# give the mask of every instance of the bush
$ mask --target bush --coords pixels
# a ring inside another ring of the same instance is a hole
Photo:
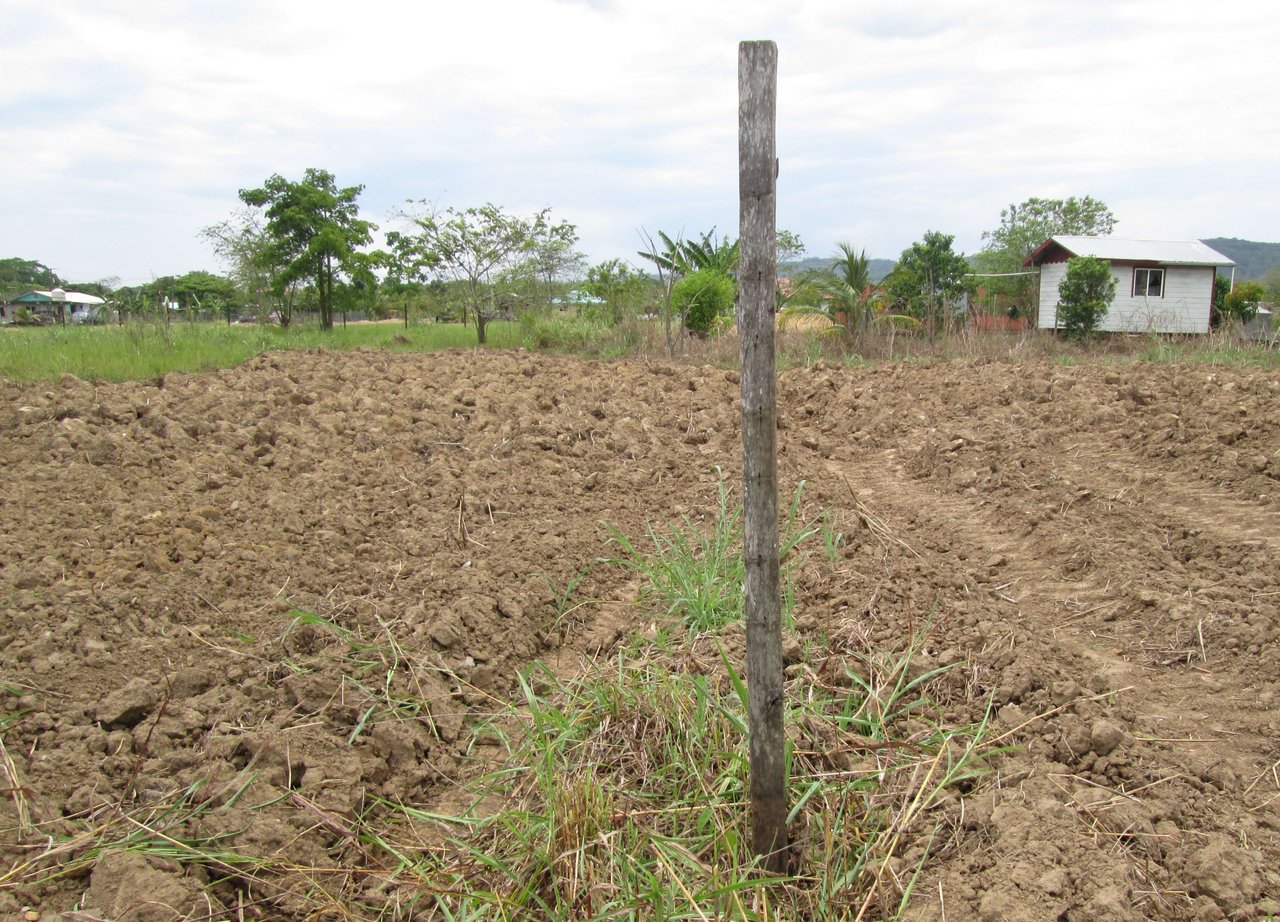
[[[1082,337],[1090,336],[1109,308],[1115,296],[1116,283],[1107,260],[1091,257],[1079,257],[1068,260],[1066,275],[1059,287],[1058,324],[1068,335]]]
[[[1254,281],[1239,282],[1222,300],[1222,319],[1229,323],[1238,324],[1247,324],[1257,316],[1260,302],[1265,298],[1265,291],[1262,285]]]
[[[685,326],[691,332],[704,337],[713,329],[718,318],[728,314],[732,311],[736,294],[736,283],[732,277],[713,269],[703,269],[688,274],[678,281],[672,291],[672,304],[685,319]]]

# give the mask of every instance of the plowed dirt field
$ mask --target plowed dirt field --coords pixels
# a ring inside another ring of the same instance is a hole
[[[366,900],[362,852],[342,823],[374,799],[453,807],[474,759],[470,730],[527,664],[607,652],[643,621],[631,573],[592,564],[608,552],[606,523],[637,537],[648,523],[713,514],[719,466],[733,483],[740,468],[737,374],[723,369],[637,362],[600,363],[522,353],[312,353],[264,355],[235,370],[135,384],[0,384],[0,917],[33,919],[330,918],[323,904],[263,871],[253,883],[211,882],[208,866],[129,851],[127,815],[190,795],[206,805],[181,830],[243,856],[284,857]],[[1006,920],[1267,919],[1280,911],[1280,373],[1205,366],[955,362],[796,369],[780,375],[780,470],[786,495],[803,479],[806,510],[828,512],[846,536],[832,574],[799,578],[796,627],[810,642],[851,632],[890,647],[929,621],[925,656],[935,665],[960,664],[970,696],[950,705],[977,721],[989,701],[1009,745],[984,783],[950,804],[946,838],[914,889],[909,918]],[[359,643],[334,644],[333,630],[431,656],[440,669],[405,677],[426,707],[421,720],[382,720],[351,681]],[[584,570],[580,598],[598,599],[566,620],[560,591]]]

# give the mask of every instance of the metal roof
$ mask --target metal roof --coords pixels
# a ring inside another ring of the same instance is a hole
[[[65,291],[63,301],[68,304],[97,305],[106,303],[104,299],[91,294],[73,291]],[[23,302],[50,303],[54,301],[52,290],[34,290],[11,300],[15,302]]]
[[[1165,241],[1089,236],[1055,235],[1031,255],[1033,259],[1051,242],[1056,243],[1073,255],[1095,257],[1116,261],[1152,262],[1167,265],[1204,266],[1234,266],[1236,262],[1197,240],[1185,241]]]

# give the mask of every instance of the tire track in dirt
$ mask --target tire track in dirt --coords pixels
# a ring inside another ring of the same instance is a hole
[[[1045,550],[1058,546],[1069,548],[1083,526],[1067,513],[1041,520],[1029,535],[1028,520],[1009,513],[1010,502],[996,502],[973,490],[957,492],[934,480],[914,475],[895,449],[887,449],[851,462],[828,462],[826,470],[849,483],[859,509],[889,521],[898,540],[933,557],[938,552],[957,561],[982,562],[992,575],[981,590],[1015,606],[1023,654],[1075,668],[1078,683],[1097,692],[1111,691],[1128,706],[1137,769],[1158,752],[1162,773],[1145,784],[1168,782],[1168,796],[1193,800],[1197,784],[1239,789],[1264,774],[1276,757],[1274,740],[1256,730],[1256,721],[1239,720],[1241,670],[1237,661],[1212,662],[1212,668],[1172,670],[1134,662],[1120,632],[1111,632],[1107,616],[1124,621],[1131,591],[1099,567],[1086,568],[1066,579],[1044,563]],[[1088,524],[1090,534],[1125,526],[1125,535],[1166,528],[1179,518],[1192,522],[1215,543],[1273,542],[1275,533],[1256,526],[1240,527],[1233,518],[1246,504],[1213,490],[1213,500],[1195,504],[1196,494],[1180,488],[1170,503],[1121,501]],[[1068,462],[1054,459],[1068,491],[1115,489],[1124,465],[1092,464],[1079,454]],[[1042,759],[1032,758],[1026,798],[1042,795],[1046,778],[1086,824],[1094,824],[1094,813],[1063,785],[1075,778]],[[1239,804],[1215,801],[1208,805],[1198,802],[1194,820],[1181,823],[1189,840],[1210,835],[1206,830],[1228,831],[1239,827]],[[1165,917],[1161,886],[1174,890],[1186,884],[1172,881],[1162,884],[1151,882],[1149,917]],[[1143,787],[1140,775],[1116,785],[1116,790]],[[1031,509],[1035,504],[1022,495],[1016,505]],[[1129,877],[1141,881],[1142,874],[1135,863]],[[1221,742],[1232,741],[1232,753],[1223,754]],[[1062,736],[1072,732],[1064,722]]]

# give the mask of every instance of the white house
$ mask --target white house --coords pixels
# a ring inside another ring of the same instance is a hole
[[[65,311],[65,318],[71,322],[83,322],[86,317],[101,316],[102,306],[107,303],[103,298],[87,293],[57,289],[51,290],[34,290],[0,303],[0,323],[13,323],[15,308],[23,307],[35,314],[56,318],[60,307]]]
[[[1024,265],[1040,267],[1038,327],[1042,329],[1058,328],[1059,285],[1065,277],[1068,259],[1082,255],[1108,260],[1117,285],[1114,301],[1097,329],[1112,332],[1205,333],[1210,331],[1210,316],[1216,267],[1235,267],[1235,262],[1199,241],[1156,241],[1119,238],[1059,235],[1050,238],[1027,257]]]

